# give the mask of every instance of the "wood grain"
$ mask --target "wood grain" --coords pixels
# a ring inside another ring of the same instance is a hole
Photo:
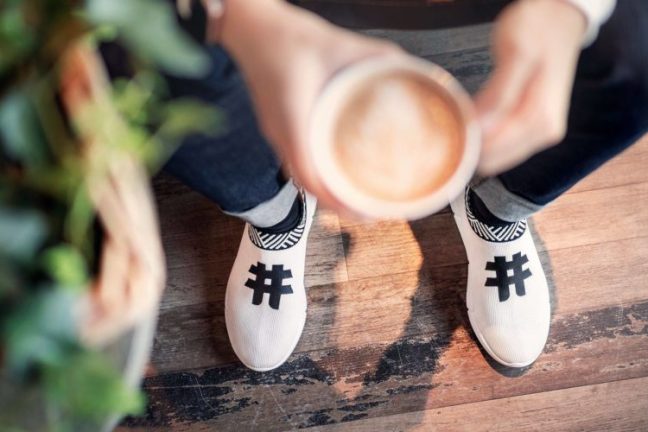
[[[318,14],[339,25],[356,29],[376,28],[421,29],[457,27],[492,21],[501,9],[512,0],[357,0],[297,0],[298,4]]]
[[[491,23],[455,28],[412,31],[402,30],[376,29],[361,31],[365,35],[389,40],[397,44],[410,53],[418,56],[427,58],[433,56],[461,52],[468,50],[483,49],[488,48],[492,29]]]
[[[604,243],[619,240],[641,237],[645,234],[640,227],[648,226],[648,187],[646,183],[634,183],[627,185],[574,193],[561,197],[541,211],[533,218],[537,232],[542,239],[542,250],[551,250]]]
[[[419,431],[424,430],[484,432],[489,431],[507,432],[528,431],[586,431],[590,432],[603,431],[612,432],[648,430],[648,378],[640,378],[593,385],[488,401],[359,421],[349,424],[320,427],[312,429],[325,432],[340,431],[357,432],[382,430],[389,431]],[[573,415],[580,412],[587,412],[586,416]]]
[[[127,420],[126,425],[147,427],[151,430],[173,426],[173,430],[250,430],[260,426],[265,430],[282,430],[347,422],[363,418],[381,417],[430,409],[646,376],[648,372],[648,302],[638,304],[613,307],[589,312],[556,316],[545,353],[533,366],[512,376],[507,369],[490,364],[465,328],[464,318],[459,314],[436,331],[421,336],[400,338],[389,344],[361,343],[352,348],[319,350],[293,356],[285,365],[274,371],[263,373],[252,372],[237,364],[205,369],[158,375],[145,379],[144,386],[150,399],[147,417]]]
[[[615,158],[605,164],[593,174],[583,179],[567,193],[579,192],[598,189],[604,189],[612,187],[643,183],[648,183],[648,146],[648,134],[637,143]]]

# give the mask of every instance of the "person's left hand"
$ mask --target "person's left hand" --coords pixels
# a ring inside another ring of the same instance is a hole
[[[538,152],[559,142],[565,135],[569,107],[576,66],[587,24],[585,15],[575,7],[563,0],[519,0],[504,10],[496,22],[493,38],[494,73],[476,99],[477,110],[483,129],[483,151],[479,166],[482,175],[493,175],[513,167]]]
[[[222,42],[235,58],[250,91],[261,129],[289,169],[289,174],[318,199],[318,205],[326,207],[346,216],[359,217],[327,187],[315,168],[315,162],[309,149],[310,117],[322,90],[336,73],[357,62],[369,58],[403,56],[402,51],[395,44],[356,34],[328,23],[324,19],[281,0],[235,0],[228,3],[228,16],[224,18]]]

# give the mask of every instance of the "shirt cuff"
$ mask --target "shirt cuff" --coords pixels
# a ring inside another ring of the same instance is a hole
[[[616,5],[616,0],[562,0],[571,4],[580,10],[585,16],[587,20],[587,29],[584,37],[583,46],[589,46],[597,37],[600,26],[608,20],[612,13]]]

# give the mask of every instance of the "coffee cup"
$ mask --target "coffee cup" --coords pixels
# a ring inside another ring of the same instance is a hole
[[[309,139],[309,150],[317,176],[331,194],[353,212],[367,218],[384,219],[418,219],[438,211],[444,207],[463,190],[474,174],[480,150],[480,132],[470,97],[452,75],[437,65],[411,56],[404,55],[395,57],[367,59],[353,64],[336,74],[325,86],[312,112]]]

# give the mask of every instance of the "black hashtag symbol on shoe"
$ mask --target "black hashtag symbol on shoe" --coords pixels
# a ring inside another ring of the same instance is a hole
[[[519,252],[514,254],[511,261],[507,261],[505,256],[498,256],[494,257],[494,261],[488,261],[486,264],[486,270],[490,271],[494,271],[496,276],[493,278],[487,278],[485,287],[498,287],[499,301],[504,303],[510,296],[510,285],[514,284],[517,296],[523,296],[526,294],[525,289],[525,280],[532,275],[530,269],[523,269],[522,266],[528,262],[527,256]]]
[[[265,264],[260,262],[251,266],[249,272],[256,277],[254,280],[250,279],[246,281],[245,286],[254,290],[252,304],[259,305],[263,302],[263,296],[266,292],[270,294],[269,303],[270,307],[278,310],[281,297],[282,294],[292,294],[293,291],[290,285],[283,285],[283,280],[292,277],[292,272],[288,269],[285,270],[283,265],[272,265],[271,270],[267,270]]]

